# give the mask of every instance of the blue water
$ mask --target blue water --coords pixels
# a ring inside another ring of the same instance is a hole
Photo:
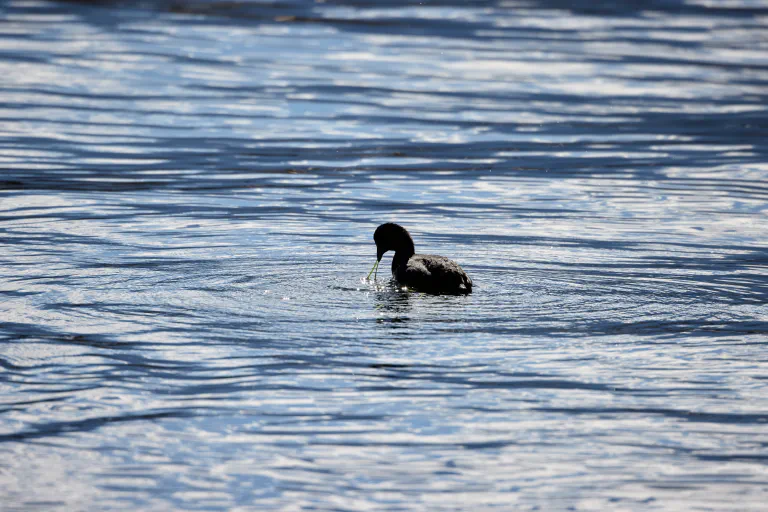
[[[604,7],[588,2],[234,2],[57,2],[11,0],[0,6],[0,510],[31,510],[764,510],[768,487],[768,4],[757,1],[661,1]],[[393,220],[412,231],[418,251],[452,257],[476,283],[471,296],[436,296],[399,290],[388,278],[389,254],[374,283],[364,280],[375,260],[374,228]]]

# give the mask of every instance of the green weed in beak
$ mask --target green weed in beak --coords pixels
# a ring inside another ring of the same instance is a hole
[[[376,279],[376,275],[375,270],[377,273],[377,270],[380,260],[377,260],[368,275],[366,279],[367,280],[369,280],[372,273],[373,275],[374,273],[374,280]]]

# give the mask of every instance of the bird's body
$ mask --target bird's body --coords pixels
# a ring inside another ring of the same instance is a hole
[[[416,254],[413,240],[406,229],[394,223],[387,223],[379,226],[374,233],[374,240],[377,246],[377,261],[374,267],[376,269],[384,253],[390,250],[394,250],[395,254],[392,261],[392,274],[399,283],[417,290],[433,293],[466,294],[472,292],[472,281],[458,264],[448,258],[438,255]]]

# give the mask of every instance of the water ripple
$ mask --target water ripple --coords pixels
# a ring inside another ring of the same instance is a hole
[[[768,9],[759,2],[661,2],[601,5],[583,2],[324,2],[7,2],[0,25],[0,476],[7,510],[365,509],[446,510],[461,508],[684,510],[762,509],[766,496],[766,357],[768,296],[766,99],[768,95]],[[383,264],[376,283],[364,279],[375,259],[372,231],[383,221],[398,221],[412,230],[418,250],[459,260],[477,285],[469,297],[433,296],[398,289]]]

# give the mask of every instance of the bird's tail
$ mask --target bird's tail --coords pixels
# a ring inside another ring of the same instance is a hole
[[[469,276],[465,275],[463,276],[462,277],[462,283],[467,292],[468,293],[472,291],[473,284],[471,279]]]

